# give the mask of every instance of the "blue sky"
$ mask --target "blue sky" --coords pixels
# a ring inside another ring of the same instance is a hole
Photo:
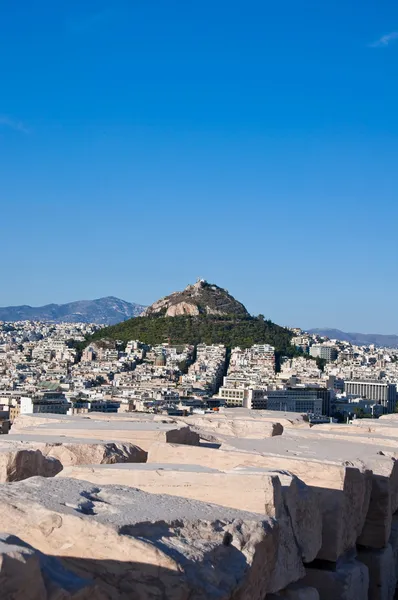
[[[398,285],[398,4],[392,0],[279,1],[243,0],[151,0],[45,0],[10,2],[0,0],[0,132],[1,272],[0,305],[60,302],[111,295],[146,304],[197,279],[198,275],[229,289],[254,315],[261,312],[278,323],[304,327],[333,326],[352,331],[398,333],[397,305]]]

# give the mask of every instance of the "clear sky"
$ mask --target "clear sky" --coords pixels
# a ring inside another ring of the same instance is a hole
[[[62,302],[111,295],[146,304],[201,277],[227,288],[255,314],[261,313],[281,324],[307,327],[332,326],[351,331],[398,333],[398,3],[394,0],[111,0],[0,0],[0,305]]]

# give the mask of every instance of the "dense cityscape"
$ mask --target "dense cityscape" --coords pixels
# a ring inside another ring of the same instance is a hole
[[[363,417],[375,417],[396,411],[398,375],[398,349],[369,346],[357,346],[350,343],[327,339],[296,329],[292,331],[291,344],[302,354],[294,357],[282,357],[277,371],[275,361],[275,348],[267,344],[256,344],[246,348],[235,347],[230,349],[221,344],[173,345],[167,342],[153,347],[135,339],[124,344],[105,339],[84,345],[85,338],[102,329],[96,324],[74,323],[53,324],[42,322],[23,321],[0,324],[0,399],[2,420],[12,422],[17,415],[41,412],[67,414],[95,411],[110,412],[127,412],[132,411],[182,415],[216,410],[221,406],[305,413],[315,422],[332,419],[340,422]],[[82,351],[76,350],[76,343],[84,346]]]

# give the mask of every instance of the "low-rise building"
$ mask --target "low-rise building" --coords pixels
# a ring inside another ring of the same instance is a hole
[[[347,396],[356,396],[366,400],[370,400],[378,403],[383,406],[385,412],[390,413],[394,412],[395,406],[397,399],[397,393],[396,384],[379,381],[345,381],[344,388]]]
[[[294,412],[310,414],[318,416],[322,415],[322,399],[317,397],[317,391],[307,391],[303,392],[302,390],[288,389],[286,390],[273,390],[267,392],[267,404],[266,408],[269,410],[290,412]]]
[[[52,413],[53,414],[66,414],[71,407],[70,402],[64,397],[53,398],[45,397],[45,394],[32,397],[22,397],[20,405],[20,414]]]

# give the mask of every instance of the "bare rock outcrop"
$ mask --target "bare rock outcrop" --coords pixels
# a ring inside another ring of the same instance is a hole
[[[91,581],[83,579],[64,567],[59,559],[45,555],[15,536],[0,533],[0,597],[4,600],[107,600],[107,596],[101,592],[97,586]]]
[[[94,464],[102,465],[107,464],[132,463],[142,463],[146,462],[147,456],[147,452],[132,444],[120,442],[107,442],[99,443],[94,441],[85,443],[77,441],[53,443],[46,443],[43,453],[47,456],[57,458],[64,467],[73,465]]]
[[[64,478],[45,479],[36,477],[23,482],[0,486],[0,527],[21,538],[44,554],[62,557],[62,565],[81,577],[92,578],[99,589],[111,599],[125,600],[135,597],[145,600],[161,597],[176,600],[209,600],[213,599],[262,600],[266,594],[278,591],[305,575],[298,549],[292,538],[285,538],[285,531],[274,518],[187,499],[146,493],[140,490],[118,486],[96,486],[87,482]]]
[[[145,309],[141,316],[147,316],[160,315],[170,317],[185,315],[196,316],[201,314],[208,315],[235,315],[241,317],[248,317],[249,315],[245,307],[228,293],[227,290],[221,288],[204,280],[198,280],[195,284],[189,285],[182,291],[173,293],[168,296],[162,298]]]
[[[62,470],[62,464],[56,457],[46,456],[38,449],[11,448],[9,449],[2,447],[0,450],[0,482],[13,482],[23,480],[33,476],[53,477]]]
[[[65,467],[73,465],[92,464],[110,464],[136,462],[146,462],[147,453],[140,448],[132,444],[126,443],[103,442],[96,440],[66,438],[50,436],[38,436],[8,435],[0,437],[0,482],[9,482],[23,480],[33,476],[53,477]]]
[[[199,315],[200,313],[198,306],[195,304],[184,301],[171,305],[167,308],[165,316],[168,317],[172,317],[184,315],[195,316]]]

